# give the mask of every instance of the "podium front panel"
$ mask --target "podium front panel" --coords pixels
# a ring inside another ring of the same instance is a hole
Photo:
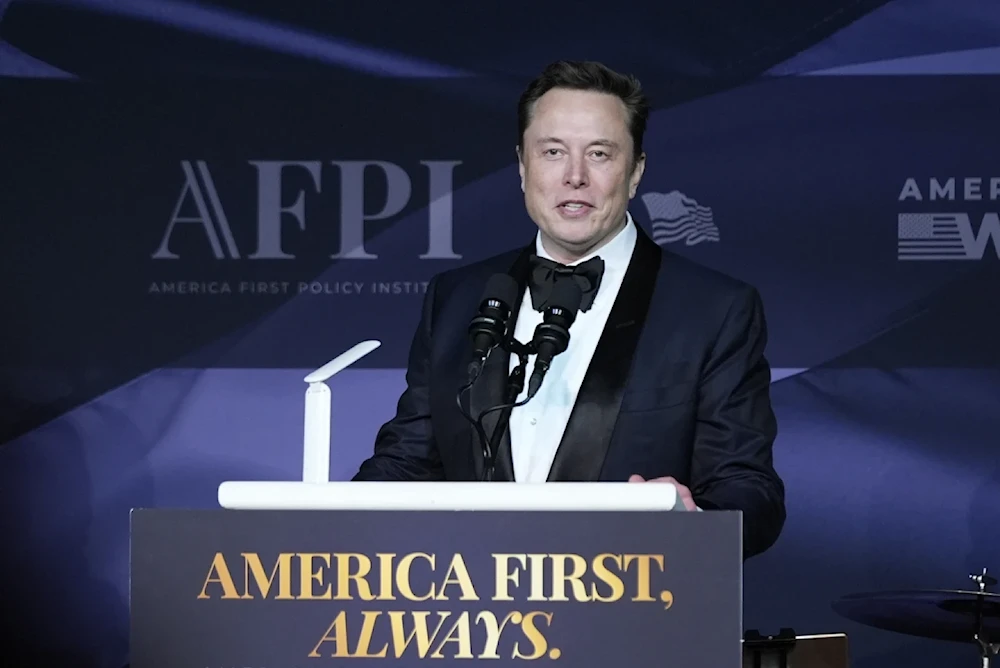
[[[534,660],[579,668],[671,666],[709,668],[741,665],[742,607],[741,514],[733,512],[680,513],[676,512],[313,511],[151,510],[132,513],[131,598],[131,668],[286,668],[380,662],[396,666],[467,665],[474,660],[504,665]]]

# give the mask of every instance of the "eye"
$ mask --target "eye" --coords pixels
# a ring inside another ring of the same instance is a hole
[[[608,154],[602,150],[597,150],[592,153],[593,157],[594,156],[602,159],[608,157]]]
[[[549,148],[544,151],[543,154],[550,157],[554,157],[559,154],[560,150],[557,148]]]

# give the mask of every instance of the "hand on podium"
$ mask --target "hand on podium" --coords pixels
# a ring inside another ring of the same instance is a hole
[[[693,499],[691,492],[687,487],[681,484],[674,478],[670,476],[655,478],[646,481],[641,475],[632,474],[627,482],[664,482],[673,484],[677,492],[679,498],[683,501],[685,508],[689,511],[694,511],[699,510]]]

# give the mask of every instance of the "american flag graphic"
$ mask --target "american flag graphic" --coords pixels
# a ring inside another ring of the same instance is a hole
[[[941,213],[927,213],[913,214],[898,214],[898,260],[933,260],[964,259],[970,256],[963,233],[967,231],[968,219],[961,214]]]
[[[659,245],[684,241],[689,247],[706,241],[719,242],[719,230],[714,221],[713,213],[710,207],[701,205],[695,200],[675,190],[668,193],[651,192],[644,194],[641,198],[646,207],[652,226],[652,238]]]

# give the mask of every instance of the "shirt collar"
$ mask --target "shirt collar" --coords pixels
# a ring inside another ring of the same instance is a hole
[[[637,237],[637,232],[630,212],[626,211],[626,224],[619,233],[603,246],[579,260],[569,263],[569,266],[574,266],[584,262],[596,256],[600,256],[604,260],[605,266],[605,271],[624,272],[630,261]],[[536,252],[539,257],[555,261],[551,255],[544,250],[540,231],[536,237]]]

